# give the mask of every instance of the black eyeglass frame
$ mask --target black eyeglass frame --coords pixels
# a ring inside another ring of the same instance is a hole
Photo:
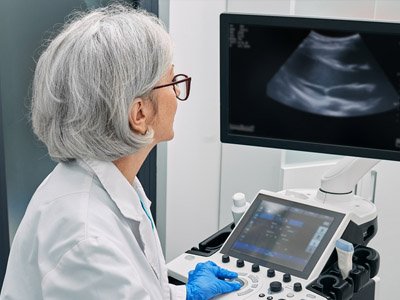
[[[173,86],[174,91],[177,99],[183,101],[187,100],[190,94],[191,81],[191,77],[190,77],[185,74],[178,74],[174,76],[171,83],[158,86],[154,87],[153,90],[162,88],[170,86]],[[183,82],[187,83],[186,84],[186,97],[184,98],[180,98],[177,93],[175,86],[176,85]],[[187,78],[181,80],[175,81],[176,78],[180,76],[183,76]]]

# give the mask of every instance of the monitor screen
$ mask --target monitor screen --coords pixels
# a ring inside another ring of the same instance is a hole
[[[295,275],[302,278],[307,278],[325,249],[343,219],[344,215],[339,213],[265,195],[259,194],[249,210],[243,218],[234,232],[229,238],[221,251],[222,253],[248,261]]]
[[[221,138],[223,142],[366,157],[400,160],[400,24],[358,21],[330,20],[306,18],[221,14]]]

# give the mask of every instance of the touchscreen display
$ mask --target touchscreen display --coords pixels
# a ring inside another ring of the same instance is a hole
[[[251,257],[253,262],[265,262],[299,272],[303,272],[319,248],[318,256],[321,254],[335,231],[339,223],[337,219],[340,214],[315,207],[308,206],[289,201],[271,201],[271,199],[258,199],[258,201],[252,205],[252,211],[240,222],[239,227],[234,236],[234,240],[230,241],[230,251],[233,256],[242,255],[247,256],[242,258],[249,260],[247,257]]]

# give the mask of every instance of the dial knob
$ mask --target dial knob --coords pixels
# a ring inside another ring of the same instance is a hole
[[[222,258],[222,262],[224,263],[228,263],[230,261],[230,257],[227,255],[223,255]]]
[[[285,282],[286,283],[291,281],[291,275],[289,273],[285,273],[283,276],[283,282]]]
[[[295,284],[294,282],[294,286],[293,288],[295,292],[300,292],[302,289],[302,284],[298,282],[296,282]]]
[[[260,271],[260,266],[257,264],[253,264],[252,267],[252,272],[256,272],[255,273]]]
[[[235,282],[239,283],[242,288],[245,284],[245,282],[240,278],[233,278],[231,279],[225,279],[225,281],[230,282]]]
[[[268,277],[270,278],[275,277],[275,270],[273,269],[268,269],[267,274]]]
[[[278,281],[274,281],[270,283],[270,291],[273,292],[280,292],[282,289],[282,283]]]
[[[238,259],[236,263],[236,265],[239,269],[240,268],[244,267],[244,261],[240,259]]]

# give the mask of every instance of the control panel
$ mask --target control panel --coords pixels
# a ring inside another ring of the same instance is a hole
[[[183,282],[187,282],[187,275],[189,271],[193,269],[196,264],[201,262],[212,261],[222,267],[238,273],[238,278],[234,279],[238,281],[242,286],[240,290],[232,293],[219,296],[214,298],[223,300],[236,299],[241,299],[292,300],[326,300],[326,298],[306,289],[308,282],[289,273],[283,273],[271,268],[268,268],[226,255],[222,254],[218,252],[210,257],[203,257],[185,253],[180,256],[168,264],[169,275]]]
[[[238,273],[238,278],[234,279],[241,284],[240,290],[216,297],[221,299],[314,300],[330,299],[345,300],[365,300],[374,299],[375,280],[379,267],[379,255],[376,251],[365,246],[376,231],[376,209],[373,204],[363,199],[354,199],[352,203],[336,205],[314,201],[312,197],[295,197],[297,195],[277,193],[261,190],[239,222],[229,235],[225,231],[220,234],[228,238],[217,248],[214,242],[219,240],[218,234],[214,239],[210,238],[178,257],[167,264],[169,276],[185,283],[189,272],[195,268],[197,264],[211,261],[224,268]],[[353,257],[353,267],[348,278],[343,279],[338,271],[334,256],[332,261],[336,241],[344,237],[354,244],[358,244]],[[212,246],[209,252],[205,244]],[[366,298],[366,293],[373,296]]]

